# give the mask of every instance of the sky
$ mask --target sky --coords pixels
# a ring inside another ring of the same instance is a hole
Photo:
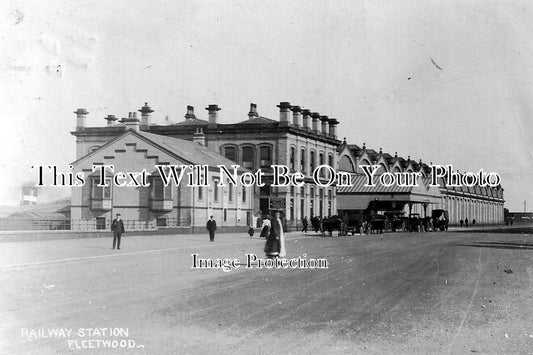
[[[27,1],[5,0],[0,6],[0,97],[2,111],[0,140],[7,151],[0,156],[0,205],[17,205],[21,198],[21,183],[37,180],[37,173],[29,171],[32,165],[56,165],[67,172],[69,163],[75,160],[75,137],[69,133],[75,129],[77,107],[89,110],[87,126],[105,126],[108,113],[123,117],[147,103],[154,109],[153,123],[163,124],[182,121],[188,105],[193,105],[198,118],[207,119],[206,105],[219,104],[219,122],[232,123],[246,119],[250,103],[257,103],[259,115],[279,119],[278,102],[287,101],[339,120],[339,138],[347,137],[348,142],[430,163],[452,165],[461,172],[494,171],[501,176],[507,208],[513,211],[533,210],[533,4],[527,1],[205,1]],[[70,195],[69,187],[42,189],[39,200],[44,201]]]

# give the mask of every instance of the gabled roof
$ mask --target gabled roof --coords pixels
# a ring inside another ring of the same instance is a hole
[[[119,136],[92,152],[84,156],[72,163],[72,165],[78,164],[82,161],[91,157],[106,149],[111,145],[129,135],[133,135],[157,148],[162,150],[175,158],[188,164],[199,165],[207,165],[211,167],[216,167],[220,165],[230,166],[236,163],[206,147],[195,142],[167,136],[149,133],[142,131],[136,131],[130,130]],[[247,170],[241,167],[238,171],[243,172]]]

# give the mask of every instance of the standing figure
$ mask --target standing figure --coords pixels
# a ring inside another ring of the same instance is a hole
[[[460,219],[460,227],[463,227],[463,223],[464,223],[463,219]]]
[[[255,231],[253,227],[250,224],[248,232],[249,236],[249,238],[252,238],[254,234]]]
[[[206,227],[209,232],[210,241],[213,242],[214,242],[216,227],[217,229],[216,222],[213,218],[213,216],[210,216],[210,220],[208,220]]]
[[[269,235],[268,235],[264,250],[267,258],[273,258],[284,257],[286,254],[285,249],[284,236],[282,224],[280,218],[280,211],[275,211],[275,217],[272,221],[272,223]]]
[[[112,249],[115,249],[115,245],[119,251],[120,249],[121,236],[125,231],[123,222],[121,219],[121,215],[117,214],[115,219],[113,221],[111,227],[112,232],[113,230],[113,245]]]
[[[465,222],[465,227],[468,227],[468,218],[465,218],[464,224]]]
[[[260,238],[267,238],[270,232],[271,226],[271,222],[268,218],[264,218],[266,219],[263,219],[262,224],[260,236]]]
[[[307,233],[308,227],[308,222],[307,217],[304,217],[303,222],[302,220],[303,229],[302,227],[302,232]]]

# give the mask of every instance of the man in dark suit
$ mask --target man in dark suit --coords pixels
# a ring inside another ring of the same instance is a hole
[[[210,241],[212,242],[214,241],[215,233],[216,228],[217,228],[215,220],[214,221],[213,216],[210,216],[210,220],[208,220],[206,227],[209,232]]]
[[[112,230],[114,234],[113,237],[113,248],[111,249],[115,249],[115,244],[120,251],[120,247],[121,235],[125,232],[124,227],[123,221],[121,219],[121,215],[117,213],[116,219],[114,219],[111,226],[111,230]]]

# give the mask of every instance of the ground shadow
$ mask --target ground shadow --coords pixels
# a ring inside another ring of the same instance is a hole
[[[457,244],[457,246],[483,247],[490,248],[513,249],[528,249],[533,250],[533,243],[517,242],[500,242],[494,241],[496,242],[475,242],[468,244]]]

